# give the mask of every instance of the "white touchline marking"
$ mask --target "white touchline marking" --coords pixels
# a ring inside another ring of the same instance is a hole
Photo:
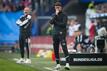
[[[18,61],[20,59],[16,58],[13,58],[14,61]]]
[[[51,70],[52,71],[53,69],[48,67],[44,67],[44,69]]]

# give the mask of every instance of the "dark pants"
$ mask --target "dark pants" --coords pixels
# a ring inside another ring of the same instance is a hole
[[[103,53],[104,51],[105,44],[105,40],[104,39],[100,39],[98,40],[97,41],[97,45],[99,52]]]
[[[54,35],[53,38],[53,43],[54,51],[56,59],[56,63],[59,64],[60,59],[59,54],[59,48],[60,42],[62,47],[66,60],[67,64],[69,61],[69,54],[67,48],[66,41],[66,37],[62,35]]]
[[[26,37],[26,36],[22,34],[21,36],[20,34],[19,40],[19,44],[20,48],[21,58],[24,58],[24,47],[26,47],[27,57],[28,59],[29,57],[29,48],[28,37]]]

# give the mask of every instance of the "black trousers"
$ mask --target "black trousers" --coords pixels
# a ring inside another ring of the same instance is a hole
[[[54,50],[56,61],[57,65],[58,64],[60,63],[59,50],[59,46],[61,42],[62,49],[64,53],[66,59],[66,63],[69,63],[69,55],[66,42],[66,37],[62,35],[54,35],[53,38],[53,44]]]
[[[30,38],[23,34],[20,34],[19,39],[19,44],[20,48],[21,58],[24,58],[24,52],[25,54],[24,47],[26,47],[27,57],[28,59],[29,57],[29,47],[28,38]]]
[[[98,40],[97,41],[97,46],[100,53],[103,53],[104,51],[105,44],[105,40],[104,39],[100,39]]]

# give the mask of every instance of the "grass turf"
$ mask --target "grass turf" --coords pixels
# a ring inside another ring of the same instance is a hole
[[[11,61],[4,59],[0,59],[0,71],[39,71],[35,69],[24,65],[17,64]]]
[[[1,53],[0,51],[0,71],[50,71],[50,69],[51,69],[55,66],[55,62],[53,62],[49,59],[40,58],[36,58],[33,54],[31,57],[32,63],[30,64],[16,64],[14,60],[13,62],[13,58],[19,58],[20,55],[18,54],[5,53]],[[107,66],[71,66],[71,70],[69,71],[107,71]],[[65,71],[66,70],[62,69],[61,71]],[[65,67],[61,67],[63,68]]]

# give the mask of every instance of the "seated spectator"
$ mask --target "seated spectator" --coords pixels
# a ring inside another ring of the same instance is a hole
[[[88,36],[81,34],[83,33],[79,30],[77,30],[75,36],[76,36],[75,39],[74,45],[75,43],[74,48],[77,52],[77,53],[86,52],[91,52],[87,49],[92,48],[94,51],[94,45],[90,40]]]

